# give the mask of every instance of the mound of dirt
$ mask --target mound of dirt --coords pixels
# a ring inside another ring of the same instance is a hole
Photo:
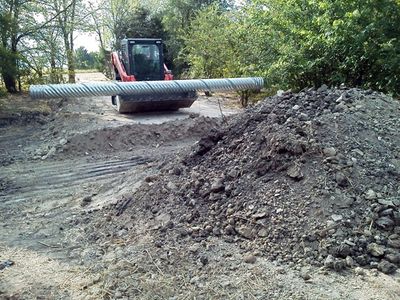
[[[47,122],[50,115],[53,109],[49,101],[39,100],[34,100],[30,99],[27,95],[21,94],[15,95],[9,95],[4,98],[0,98],[0,128],[3,127],[8,126],[11,124],[16,125],[36,123],[43,124]]]
[[[145,146],[151,149],[166,145],[168,143],[172,143],[178,140],[182,142],[186,140],[193,140],[202,136],[207,132],[216,127],[220,126],[221,121],[215,118],[193,116],[193,118],[172,121],[159,124],[131,124],[118,127],[108,127],[91,131],[88,133],[78,134],[64,141],[63,150],[64,154],[81,155],[86,153],[107,152],[126,150],[125,151],[133,150],[134,147]]]
[[[218,236],[229,242],[237,242],[244,251],[255,251],[276,261],[294,266],[309,264],[339,270],[349,267],[360,266],[377,269],[385,273],[393,273],[400,265],[400,102],[380,93],[356,89],[340,88],[329,89],[323,86],[317,90],[309,89],[296,94],[286,93],[265,99],[262,103],[231,119],[229,125],[220,130],[212,130],[208,136],[202,138],[189,153],[163,166],[159,175],[148,177],[136,194],[124,214],[128,219],[142,217],[148,220],[149,228],[158,235],[157,246],[173,243],[184,246],[188,239],[205,240],[211,236]],[[119,224],[125,222],[121,216]]]

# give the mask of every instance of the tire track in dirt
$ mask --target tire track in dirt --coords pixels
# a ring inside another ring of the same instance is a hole
[[[137,166],[150,162],[151,158],[137,156],[124,160],[115,160],[94,162],[80,163],[76,161],[50,162],[41,162],[33,164],[17,164],[2,168],[0,180],[6,183],[4,189],[0,193],[0,198],[3,205],[9,202],[19,202],[43,195],[47,191],[56,191],[65,188],[70,188],[74,186],[81,185],[87,181],[97,181],[129,170]]]

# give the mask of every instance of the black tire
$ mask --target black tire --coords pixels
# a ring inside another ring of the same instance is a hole
[[[113,68],[113,77],[115,81],[121,81],[121,79],[117,69],[115,68]],[[117,102],[116,97],[118,96],[111,96],[111,102],[113,106],[117,106]]]

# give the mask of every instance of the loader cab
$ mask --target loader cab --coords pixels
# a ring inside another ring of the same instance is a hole
[[[137,81],[141,81],[164,80],[163,49],[163,44],[161,39],[135,38],[121,40],[121,57],[128,75],[133,75]]]

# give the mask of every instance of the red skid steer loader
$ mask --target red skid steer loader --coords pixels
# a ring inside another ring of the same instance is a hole
[[[163,54],[163,43],[161,39],[138,38],[130,38],[121,40],[121,50],[116,52],[112,52],[111,58],[112,66],[114,70],[114,80],[123,82],[140,81],[174,80],[171,72],[164,63]],[[157,92],[139,95],[118,95],[112,96],[112,103],[120,113],[146,112],[150,111],[175,110],[182,108],[190,107],[197,98],[196,91],[183,91],[181,92]]]

